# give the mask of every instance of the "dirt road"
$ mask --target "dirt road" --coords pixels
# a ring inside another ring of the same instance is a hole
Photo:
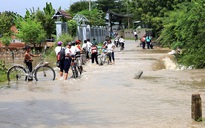
[[[205,91],[204,81],[205,71],[203,70],[186,70],[182,71],[178,70],[170,70],[166,69],[154,71],[153,67],[160,58],[167,54],[168,50],[158,49],[144,49],[144,50],[137,46],[139,42],[130,41],[126,41],[124,53],[118,52],[118,47],[115,52],[116,60],[115,65],[106,65],[100,66],[87,63],[85,67],[86,72],[78,79],[69,78],[67,81],[61,80],[42,82],[31,82],[20,85],[13,85],[9,87],[5,85],[0,91],[0,127],[3,128],[200,128],[205,127],[205,123],[203,122],[197,123],[191,119],[191,95],[194,93],[200,93],[204,103]],[[144,71],[140,79],[134,79],[135,75],[140,70]],[[205,107],[203,104],[203,110]]]

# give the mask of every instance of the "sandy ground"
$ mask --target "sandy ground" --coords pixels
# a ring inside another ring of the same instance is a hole
[[[68,78],[68,80],[59,80],[43,82],[26,82],[22,84],[14,85],[5,85],[0,91],[0,127],[3,128],[200,128],[205,127],[205,122],[196,122],[191,119],[191,96],[193,93],[197,93],[201,94],[202,102],[205,101],[203,97],[205,96],[204,82],[205,70],[176,70],[171,66],[175,65],[172,62],[166,61],[172,68],[159,70],[153,70],[153,68],[158,63],[160,59],[164,58],[170,50],[157,48],[151,49],[142,49],[138,46],[140,42],[129,41],[127,40],[125,44],[125,50],[122,54],[117,47],[115,52],[116,62],[112,65],[106,65],[100,66],[89,62],[83,67],[86,71],[78,79]],[[136,74],[140,71],[144,71],[140,79],[135,79]]]

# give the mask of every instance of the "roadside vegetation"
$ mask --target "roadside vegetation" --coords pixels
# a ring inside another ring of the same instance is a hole
[[[4,62],[5,61],[0,61],[0,83],[3,82],[7,81],[6,72],[7,72],[7,68]],[[0,86],[1,86],[1,85],[0,84]]]

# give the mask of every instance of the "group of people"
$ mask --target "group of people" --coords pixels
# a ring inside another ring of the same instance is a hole
[[[153,49],[152,38],[151,34],[148,33],[144,35],[140,38],[140,47],[141,45],[144,50],[146,45],[147,45],[147,49]],[[135,31],[133,31],[133,34],[136,42],[138,39],[138,33]]]
[[[114,41],[115,46],[118,47],[120,46],[121,48],[122,51],[124,49],[124,45],[125,41],[123,37],[124,36],[120,36],[116,35]]]
[[[65,81],[68,77],[68,73],[71,65],[71,62],[75,59],[75,55],[78,53],[82,53],[83,51],[81,47],[81,41],[79,40],[77,40],[73,42],[68,42],[65,47],[61,46],[63,45],[63,42],[59,41],[57,44],[57,47],[55,49],[56,56],[57,58],[58,66],[60,70],[60,78],[58,79],[65,79]],[[64,71],[64,75],[63,77],[63,73]]]
[[[58,63],[59,62],[60,62],[58,66],[60,70],[60,78],[58,79],[62,79],[67,80],[68,76],[68,73],[71,65],[71,61],[76,58],[74,58],[76,54],[77,53],[81,53],[85,54],[87,60],[83,61],[83,64],[87,63],[85,62],[91,59],[91,63],[94,64],[94,63],[99,64],[98,61],[98,51],[99,51],[98,47],[98,43],[94,38],[92,42],[88,39],[83,41],[83,44],[81,44],[81,40],[77,40],[73,42],[70,42],[66,44],[66,47],[63,47],[63,42],[59,41],[56,46],[55,51]],[[107,50],[105,51],[110,54],[109,59],[112,65],[115,62],[114,51],[115,46],[114,43],[113,44],[110,38],[108,39],[106,39],[106,40],[103,44],[102,48]],[[59,59],[59,55],[62,50],[63,48],[65,51],[65,59],[61,60]]]
[[[140,43],[143,49],[145,49],[146,44],[147,45],[147,49],[153,49],[152,38],[150,34],[147,34],[143,35],[140,39]]]

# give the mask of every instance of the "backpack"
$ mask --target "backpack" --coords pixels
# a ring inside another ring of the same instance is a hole
[[[145,37],[142,37],[141,40],[141,42],[145,42]]]
[[[151,37],[149,36],[146,37],[146,42],[151,42]]]
[[[98,48],[96,46],[92,46],[91,49],[91,53],[97,53],[98,52]]]
[[[65,48],[60,47],[62,48],[61,49],[59,53],[58,54],[58,61],[64,61],[65,57]]]

